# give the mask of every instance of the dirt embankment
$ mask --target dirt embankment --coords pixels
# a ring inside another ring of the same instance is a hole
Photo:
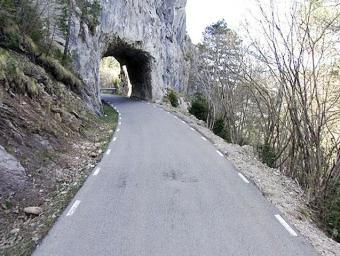
[[[32,249],[49,229],[61,211],[77,190],[96,163],[100,160],[102,153],[111,137],[117,121],[117,115],[110,108],[106,108],[107,116],[97,117],[94,113],[90,112],[80,97],[69,89],[67,85],[56,81],[45,69],[36,65],[23,55],[0,48],[0,204],[0,255],[29,255]]]

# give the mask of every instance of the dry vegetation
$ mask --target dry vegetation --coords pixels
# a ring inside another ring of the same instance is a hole
[[[120,78],[121,68],[119,63],[115,58],[111,57],[106,57],[101,60],[100,67],[100,86],[103,88],[119,88],[120,82]]]
[[[206,120],[210,129],[227,141],[241,145],[248,144],[255,146],[263,162],[272,167],[277,167],[285,174],[297,180],[306,193],[309,205],[314,211],[325,228],[334,239],[340,241],[340,112],[339,40],[340,16],[339,5],[336,1],[319,0],[300,3],[294,1],[286,16],[282,17],[282,11],[275,5],[275,1],[266,1],[270,5],[263,5],[258,1],[259,15],[254,21],[259,29],[256,33],[262,36],[253,36],[252,31],[246,31],[247,37],[243,39],[222,20],[206,28],[203,43],[197,46],[197,57],[191,78],[198,96],[194,97],[190,111],[201,119]]]

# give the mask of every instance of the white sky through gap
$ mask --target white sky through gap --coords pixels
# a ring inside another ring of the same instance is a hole
[[[242,24],[244,24],[246,19],[251,22],[254,21],[254,17],[259,16],[259,9],[256,0],[187,0],[186,12],[187,16],[187,31],[193,43],[197,44],[202,38],[202,34],[205,28],[218,20],[225,19],[230,28],[236,31],[240,30]],[[274,0],[275,5],[278,6],[282,15],[289,10],[289,6],[292,2],[292,0]],[[268,0],[260,0],[261,4],[268,6],[270,1]],[[255,25],[250,22],[250,26]],[[299,1],[301,0],[294,0]]]

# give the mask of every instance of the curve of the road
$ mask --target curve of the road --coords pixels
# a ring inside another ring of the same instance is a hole
[[[38,256],[74,256],[78,255],[146,256],[226,256],[231,255],[250,256],[312,256],[317,254],[307,241],[296,232],[280,215],[279,211],[267,201],[252,183],[248,183],[212,144],[185,123],[169,113],[149,103],[121,97],[105,96],[104,100],[116,107],[120,115],[120,123],[108,150],[103,159],[93,172],[33,255]]]

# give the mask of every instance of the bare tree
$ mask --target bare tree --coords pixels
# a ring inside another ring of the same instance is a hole
[[[204,94],[214,108],[213,120],[221,118],[225,121],[225,129],[229,132],[231,142],[242,144],[244,139],[254,145],[260,145],[266,163],[279,168],[288,175],[294,178],[305,188],[310,204],[318,208],[324,217],[329,209],[329,200],[340,203],[339,192],[333,192],[340,189],[340,165],[339,161],[340,149],[340,57],[339,53],[340,46],[339,37],[340,19],[339,2],[324,0],[312,0],[303,2],[293,2],[288,14],[284,17],[272,0],[266,7],[258,1],[260,15],[255,18],[259,29],[257,37],[252,37],[252,32],[248,31],[247,46],[239,38],[235,32],[230,30],[223,21],[208,27],[204,35],[204,40],[199,49],[200,68],[197,75],[200,79]]]

